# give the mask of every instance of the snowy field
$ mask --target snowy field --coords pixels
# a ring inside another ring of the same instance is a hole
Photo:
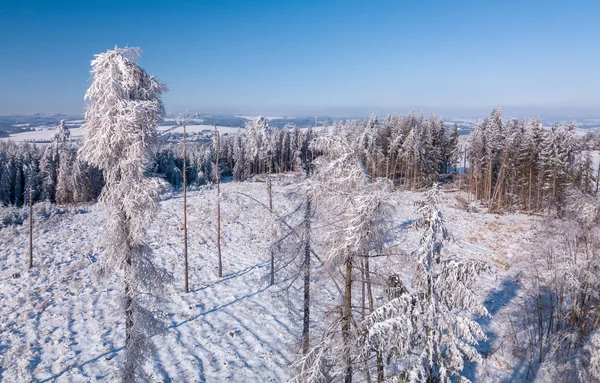
[[[217,278],[215,190],[208,188],[190,192],[188,198],[189,247],[191,293],[182,293],[182,196],[177,194],[164,197],[157,217],[148,233],[159,264],[174,272],[175,281],[168,289],[169,302],[164,308],[169,328],[166,334],[153,337],[159,352],[148,361],[147,370],[155,382],[284,382],[292,376],[291,365],[298,354],[303,323],[294,308],[301,292],[287,289],[290,273],[277,273],[276,286],[268,287],[268,211],[253,199],[267,203],[265,183],[231,183],[223,184],[222,214],[224,278]],[[122,288],[117,277],[98,284],[92,276],[92,264],[101,254],[97,241],[106,217],[94,204],[77,211],[56,215],[36,224],[34,269],[26,270],[28,226],[9,226],[0,231],[0,382],[74,382],[107,381],[122,364],[122,349],[124,342],[124,313],[116,302]],[[479,347],[487,355],[482,366],[467,365],[467,376],[476,382],[524,381],[526,370],[501,349],[505,330],[495,319],[512,310],[519,297],[519,278],[534,245],[535,229],[538,218],[519,214],[498,215],[465,211],[456,203],[456,191],[447,189],[441,206],[454,239],[445,249],[462,255],[487,261],[495,271],[480,282],[478,290],[493,318],[480,321],[490,340]],[[405,257],[416,248],[419,234],[406,229],[397,240],[398,253],[375,262],[374,271],[383,278],[391,273],[407,274]],[[319,317],[340,302],[341,297],[315,272],[314,327],[319,325]],[[395,226],[405,228],[416,218],[414,204],[423,194],[396,192],[391,202],[396,207]],[[274,184],[275,212],[293,208],[301,199],[296,193],[297,185],[278,182]]]
[[[39,127],[34,131],[28,131],[12,134],[8,137],[0,138],[0,140],[11,140],[15,142],[47,142],[51,141],[55,133],[56,126],[49,127]],[[193,124],[186,127],[187,134],[192,134],[203,133],[212,134],[215,128],[213,125],[209,125]],[[80,127],[69,126],[71,121],[67,121],[66,124],[69,128],[71,135],[71,141],[78,141],[83,139],[84,129]],[[183,134],[183,126],[158,126],[157,129],[161,134],[170,133]],[[221,134],[235,134],[243,132],[243,128],[235,127],[217,126],[217,128]],[[315,130],[322,130],[323,126],[319,126]],[[84,120],[77,120],[83,124]]]
[[[8,138],[2,138],[5,140],[9,139],[16,142],[23,142],[27,141],[34,142],[47,142],[51,141],[54,136],[56,127],[52,126],[53,127],[39,127],[32,131],[27,131],[10,135]],[[71,140],[76,141],[83,138],[83,129],[79,127],[68,126],[68,122],[67,125],[71,134]]]
[[[28,131],[12,134],[7,138],[0,138],[5,140],[9,139],[16,142],[23,142],[27,141],[32,142],[47,142],[51,141],[55,133],[56,126],[52,126],[50,127],[39,127],[34,131]],[[200,133],[204,131],[209,131],[212,133],[214,130],[214,126],[204,125],[188,125],[187,130],[188,134],[196,133]],[[69,126],[70,122],[65,123],[69,128],[72,141],[77,141],[83,138],[84,132],[84,128]],[[165,126],[159,126],[157,130],[161,133],[183,133],[183,127]],[[222,134],[226,133],[231,134],[238,133],[240,128],[217,126],[217,127]],[[85,121],[79,121],[82,123]]]

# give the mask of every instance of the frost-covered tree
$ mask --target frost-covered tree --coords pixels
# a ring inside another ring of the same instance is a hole
[[[320,240],[325,243],[324,266],[328,268],[343,268],[343,301],[340,308],[340,317],[331,319],[321,337],[321,341],[313,345],[297,363],[298,373],[294,379],[298,381],[319,382],[338,377],[350,383],[357,369],[362,368],[364,361],[357,349],[357,341],[360,335],[356,324],[352,301],[357,294],[353,287],[357,279],[357,271],[363,267],[363,259],[368,257],[373,248],[381,228],[389,224],[389,211],[391,207],[385,203],[387,193],[392,185],[385,178],[373,183],[360,157],[361,153],[352,147],[345,136],[320,136],[311,142],[311,150],[322,154],[315,161],[316,173],[309,183],[310,201],[317,213],[325,220],[324,224],[327,228]]]
[[[480,363],[481,357],[475,347],[480,339],[485,339],[485,335],[478,323],[472,318],[472,314],[483,316],[489,315],[472,287],[477,277],[489,268],[481,261],[463,260],[442,255],[443,244],[449,237],[442,214],[436,207],[439,186],[435,184],[417,210],[421,215],[415,226],[423,229],[420,248],[413,254],[417,261],[416,273],[412,285],[398,294],[388,294],[389,300],[374,311],[364,323],[367,330],[363,339],[365,351],[379,350],[394,367],[390,371],[397,371],[396,382],[450,382],[454,379],[469,381],[461,374],[466,359]]]
[[[70,136],[70,131],[66,125],[65,120],[61,120],[58,127],[56,129],[55,133],[53,137],[53,143],[57,145],[55,146],[62,147],[66,146],[69,144]]]
[[[241,181],[245,180],[248,176],[249,171],[247,170],[249,166],[246,154],[245,146],[241,135],[237,135],[234,139],[233,150],[233,157],[234,161],[233,174],[235,180]]]
[[[14,181],[14,167],[11,161],[7,161],[4,165],[1,170],[0,177],[0,203],[5,206],[11,204],[11,189]]]
[[[251,162],[252,166],[251,172],[254,174],[262,173],[265,169],[266,149],[268,141],[268,131],[269,129],[267,121],[263,116],[258,116],[256,119],[247,123],[244,134],[245,138],[245,153],[247,157]]]
[[[457,168],[457,163],[460,162],[461,148],[459,144],[459,135],[458,124],[454,123],[448,142],[448,146],[445,155],[445,159],[447,170],[452,172],[456,174]]]
[[[586,151],[584,158],[580,165],[579,174],[579,187],[581,191],[588,194],[592,194],[594,190],[594,186],[596,182],[594,175],[594,171],[592,157],[590,151]]]
[[[74,198],[73,193],[74,193],[73,172],[73,156],[71,152],[66,150],[60,151],[60,161],[58,171],[56,189],[56,196],[55,198],[57,203],[62,205],[72,203],[74,202]]]
[[[101,169],[104,175],[105,186],[100,197],[101,202],[109,212],[109,223],[102,240],[105,250],[99,266],[99,275],[112,274],[116,269],[122,272],[124,284],[125,337],[123,381],[131,382],[144,377],[142,366],[152,348],[149,336],[162,328],[162,324],[153,313],[156,298],[161,296],[163,283],[170,275],[154,266],[151,248],[144,241],[144,228],[156,209],[158,181],[147,177],[146,173],[154,152],[157,139],[156,126],[164,114],[164,108],[160,97],[167,87],[140,68],[136,62],[141,52],[138,48],[116,48],[97,55],[91,64],[92,83],[84,96],[89,102],[85,115],[85,135],[81,152],[85,160]]]
[[[78,203],[89,201],[93,201],[97,198],[101,191],[103,184],[102,174],[98,168],[91,166],[80,158],[78,155],[74,160],[72,166],[73,202]]]
[[[589,381],[600,381],[600,331],[598,331],[592,335],[588,344],[586,345],[585,350],[588,355],[587,359],[580,370],[580,378],[582,382]]]
[[[57,177],[57,172],[56,163],[54,159],[52,147],[48,146],[45,150],[41,159],[40,166],[40,176],[42,180],[42,199],[46,201],[55,202],[56,187]]]

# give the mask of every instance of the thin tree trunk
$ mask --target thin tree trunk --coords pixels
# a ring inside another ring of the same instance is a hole
[[[374,301],[372,291],[372,286],[370,274],[369,258],[365,256],[364,262],[365,272],[365,276],[367,291],[368,303],[369,313],[372,313],[374,309]],[[380,351],[376,351],[377,375],[377,382],[382,383],[384,380],[384,374],[383,359],[382,355]]]
[[[488,178],[489,176],[488,187],[488,200],[491,200],[492,198],[492,179],[493,179],[492,175],[493,167],[493,162],[491,158],[490,160],[489,173]]]
[[[362,261],[361,270],[361,317],[362,321],[364,321],[366,313],[366,278],[365,274],[366,266],[365,264],[368,254],[365,250],[365,257]]]
[[[553,182],[552,201],[552,207],[555,207],[556,195],[556,181],[557,177],[556,174],[556,170],[553,176]],[[550,214],[550,207],[549,205],[548,214]]]
[[[221,220],[220,197],[220,175],[219,168],[220,146],[220,135],[215,123],[215,130],[217,137],[216,162],[216,171],[215,169],[217,188],[217,237],[218,259],[218,277],[222,277],[222,265],[221,242]]]
[[[311,214],[311,202],[310,197],[307,196],[306,204],[306,208],[304,220],[305,230],[304,278],[304,291],[303,314],[303,327],[302,344],[303,354],[307,355],[310,345],[309,333],[310,323],[310,238],[311,224],[310,220]]]
[[[345,359],[344,378],[344,383],[352,383],[352,363],[350,346],[352,307],[351,303],[352,297],[352,258],[350,257],[346,260],[345,269],[345,285],[344,308],[344,315],[342,321],[342,333],[344,348]]]
[[[598,166],[596,178],[596,183],[595,194],[598,195],[599,188],[600,182],[600,164],[599,162]]]
[[[479,181],[478,179],[479,173],[476,173],[475,176],[475,189],[474,193],[475,193],[474,199],[477,200],[479,199]]]
[[[189,277],[188,266],[187,225],[187,180],[186,149],[186,128],[187,122],[183,124],[183,205],[183,209],[184,243],[184,289],[185,293],[189,293],[189,282],[188,275]]]
[[[271,167],[271,163],[267,155],[268,166],[267,167],[268,172],[267,175],[267,190],[269,198],[269,207],[271,214],[273,211],[273,203],[272,192]],[[271,246],[270,253],[270,261],[271,265],[270,270],[270,286],[274,285],[274,273],[275,275],[274,266],[274,251]]]
[[[529,214],[531,214],[532,213],[531,208],[531,202],[532,184],[532,170],[533,166],[530,166],[529,171],[529,179],[528,202],[528,206]]]
[[[128,242],[127,245],[125,260],[127,266],[125,272],[125,314],[126,318],[125,325],[126,323],[125,350],[125,362],[123,380],[126,382],[135,382],[135,366],[129,355],[130,355],[129,349],[136,346],[131,344],[132,342],[132,330],[134,325],[133,314],[133,288],[131,279],[132,277],[132,250]],[[128,231],[129,219],[126,217],[126,231]]]
[[[29,196],[29,265],[28,265],[30,270],[33,266],[33,213],[32,204],[33,206],[32,197],[32,192],[31,183],[30,181]]]

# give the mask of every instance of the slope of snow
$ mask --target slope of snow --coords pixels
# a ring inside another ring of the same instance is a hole
[[[267,204],[266,184],[248,182],[223,184],[222,218],[224,278],[217,278],[215,189],[207,188],[190,192],[188,198],[189,251],[191,293],[182,293],[182,197],[178,194],[166,197],[148,234],[159,264],[174,272],[175,282],[168,289],[169,303],[163,308],[169,327],[167,333],[153,337],[159,351],[149,361],[147,369],[154,381],[191,382],[239,381],[250,382],[282,382],[292,377],[291,364],[297,356],[302,324],[284,297],[289,282],[283,273],[277,275],[277,286],[268,287],[268,260],[269,216],[266,209],[248,196]],[[106,216],[95,204],[78,213],[58,215],[36,224],[34,268],[26,271],[28,226],[10,226],[0,231],[0,381],[15,382],[81,382],[109,380],[122,364],[122,350],[124,338],[124,316],[118,303],[121,287],[116,275],[109,281],[95,282],[91,265],[102,254],[97,242]],[[481,281],[479,291],[492,315],[496,316],[508,309],[519,293],[518,277],[533,243],[532,226],[538,218],[517,214],[501,215],[467,212],[457,206],[455,191],[447,190],[442,206],[448,225],[455,239],[446,249],[462,256],[483,259],[491,264],[496,273]],[[511,376],[513,381],[524,381],[521,371],[513,369],[514,361],[497,351],[505,330],[492,317],[481,322],[490,339],[480,346],[487,356],[482,366],[468,366],[467,374],[475,381],[499,381]],[[373,281],[380,284],[391,272],[411,276],[405,260],[417,246],[419,233],[407,230],[398,239],[392,256],[374,261],[373,270],[381,276]],[[395,220],[397,228],[404,229],[415,219],[414,202],[422,197],[421,193],[399,193],[391,201],[397,208]],[[319,324],[318,317],[339,303],[340,296],[315,275],[316,291],[314,326]],[[276,212],[288,209],[300,201],[294,193],[298,186],[279,183],[274,186]]]

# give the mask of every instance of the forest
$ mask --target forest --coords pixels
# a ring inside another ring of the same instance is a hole
[[[92,66],[83,142],[73,142],[64,120],[57,128],[52,142],[46,145],[0,141],[0,238],[3,242],[1,300],[10,300],[55,267],[54,258],[67,257],[73,262],[72,277],[62,272],[48,286],[89,277],[89,297],[119,301],[111,318],[122,331],[110,334],[115,345],[99,358],[37,372],[46,361],[37,333],[26,343],[24,334],[0,342],[0,380],[27,376],[23,381],[74,380],[76,370],[86,379],[92,364],[112,363],[91,373],[113,381],[211,381],[200,373],[209,367],[190,364],[200,374],[152,367],[165,351],[155,335],[167,336],[192,318],[169,311],[179,302],[183,308],[203,304],[196,289],[212,288],[217,296],[234,279],[278,292],[268,298],[290,328],[286,342],[276,342],[266,358],[278,347],[291,357],[278,362],[272,381],[313,382],[393,382],[546,381],[553,375],[563,381],[600,382],[600,224],[598,135],[581,133],[575,121],[544,127],[539,118],[506,119],[498,107],[476,122],[470,134],[460,137],[457,125],[448,126],[440,116],[414,113],[331,122],[315,128],[273,126],[261,115],[248,123],[240,134],[221,135],[215,127],[212,142],[173,142],[155,132],[165,113],[161,98],[166,86],[137,66],[138,50],[117,48],[95,56]],[[94,237],[80,243],[67,254],[58,255],[67,240],[58,236],[41,252],[38,244],[54,226],[87,214],[92,216],[89,231]],[[226,258],[234,255],[258,260],[248,268],[257,272],[251,281]],[[8,321],[0,330],[0,339],[21,321],[6,302],[1,308]],[[225,367],[214,367],[214,380],[255,381],[258,376],[219,375]],[[208,350],[185,348],[207,364],[223,364]],[[231,247],[245,230],[254,231],[250,244]],[[497,253],[483,250],[498,235],[505,235]],[[249,331],[249,326],[222,333],[231,342],[239,331]],[[19,352],[45,362],[22,362],[17,356]],[[238,370],[254,371],[247,355]],[[22,300],[43,299],[47,287]],[[511,248],[513,260],[499,258],[499,252]],[[185,127],[191,117],[181,114],[176,123]],[[240,216],[245,208],[252,212],[246,223]],[[268,367],[260,365],[261,379],[269,375]],[[513,229],[494,233],[494,224]],[[166,255],[164,240],[176,255]],[[262,246],[247,253],[243,246]],[[203,251],[202,272],[197,256]],[[529,246],[514,248],[509,241]],[[483,232],[480,240],[470,231]]]

